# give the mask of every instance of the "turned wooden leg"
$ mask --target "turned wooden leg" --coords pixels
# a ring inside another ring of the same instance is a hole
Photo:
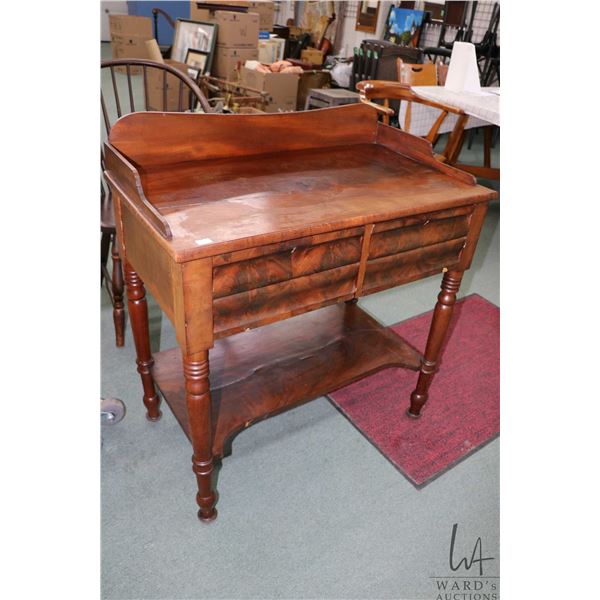
[[[111,239],[111,234],[108,232],[102,232],[101,237],[101,287],[103,282],[104,276],[104,271],[102,267],[106,267],[107,263]]]
[[[116,339],[116,345],[121,348],[124,344],[125,316],[125,310],[123,298],[124,293],[122,264],[119,252],[116,235],[114,235],[111,251],[112,263],[112,279],[111,283],[113,296],[113,316]]]
[[[441,290],[435,307],[426,347],[419,374],[417,385],[410,398],[410,407],[407,414],[412,417],[419,417],[422,409],[428,398],[428,390],[437,368],[441,348],[444,342],[456,300],[456,295],[459,289],[463,273],[459,271],[449,271],[444,273],[441,285]]]
[[[210,521],[216,518],[218,512],[215,508],[216,496],[212,482],[213,467],[212,438],[211,402],[210,393],[208,351],[204,351],[184,357],[183,364],[185,384],[186,403],[189,417],[190,431],[193,449],[192,464],[197,481],[198,491],[196,498],[199,507],[198,518],[203,521]]]
[[[127,285],[127,291],[129,315],[136,349],[137,363],[137,370],[141,377],[144,391],[143,402],[147,409],[147,418],[152,421],[157,421],[163,415],[159,409],[160,401],[155,389],[154,382],[151,372],[151,368],[154,362],[151,354],[148,319],[148,313],[143,282],[129,264],[125,262],[125,277]]]
[[[493,130],[492,126],[484,127],[484,167],[489,168],[491,167],[491,156],[492,136]]]

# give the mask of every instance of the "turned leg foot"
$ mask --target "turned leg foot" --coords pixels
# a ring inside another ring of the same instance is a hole
[[[125,263],[125,277],[127,285],[128,308],[136,351],[136,357],[137,369],[142,381],[143,389],[143,401],[147,411],[147,419],[151,421],[158,421],[162,415],[159,408],[160,400],[155,388],[151,370],[154,363],[151,353],[149,332],[147,304],[143,282],[129,264]]]
[[[217,511],[215,507],[217,496],[213,486],[214,461],[212,453],[212,426],[209,375],[208,350],[192,355],[184,357],[184,368],[186,403],[188,412],[193,451],[192,462],[192,469],[196,477],[198,489],[196,500],[199,507],[198,517],[201,521],[208,522],[214,520],[217,516]]]
[[[446,336],[456,300],[456,295],[460,286],[463,273],[449,271],[444,273],[441,286],[441,290],[435,307],[424,356],[422,362],[416,387],[410,398],[410,407],[407,413],[409,417],[418,418],[423,407],[427,402],[430,385],[436,372],[442,346]]]
[[[116,340],[116,346],[120,347],[124,346],[125,315],[125,310],[123,298],[124,292],[123,274],[121,261],[119,253],[116,235],[113,238],[111,253],[112,262],[113,266],[112,271],[112,279],[111,283],[113,295],[113,316]]]
[[[204,522],[209,522],[215,520],[219,511],[215,508],[216,500],[216,494],[212,487],[212,483],[214,467],[212,458],[207,462],[198,461],[192,456],[193,471],[196,476],[199,490],[196,495],[196,501],[199,508],[197,515],[200,520]]]

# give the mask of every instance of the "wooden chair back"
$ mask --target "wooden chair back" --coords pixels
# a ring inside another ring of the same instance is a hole
[[[208,101],[194,80],[184,73],[170,65],[143,59],[118,59],[101,61],[101,70],[110,70],[110,81],[112,85],[112,98],[118,119],[124,114],[142,110],[147,111],[151,109],[174,112],[182,112],[188,109],[194,110],[198,103],[205,112],[210,112]],[[112,121],[104,89],[101,89],[101,107],[107,136],[110,131]],[[156,85],[163,90],[159,94],[159,106],[150,107],[149,102],[151,93],[156,89]],[[134,89],[141,70],[142,78],[141,85],[143,99],[135,98]],[[170,101],[173,97],[168,91],[178,86],[177,99],[174,103]],[[126,79],[126,83],[122,81],[119,87],[118,80],[123,74]]]
[[[437,65],[432,63],[424,64],[410,64],[405,62],[399,57],[396,62],[397,70],[397,79],[400,83],[411,86],[421,86],[438,85],[438,76]]]
[[[137,59],[120,59],[101,61],[101,110],[107,139],[113,122],[125,114],[142,110],[155,110],[180,112],[200,106],[204,111],[209,112],[208,101],[194,81],[186,74],[167,64],[153,61]],[[101,174],[101,282],[105,280],[112,304],[117,346],[122,346],[124,342],[124,326],[123,279],[110,188],[105,186],[104,178]],[[107,264],[109,249],[112,256],[113,265],[112,274],[108,273]],[[101,173],[105,168],[104,145],[101,144]],[[154,106],[150,107],[150,98]]]
[[[389,118],[395,113],[389,106],[389,100],[399,100],[409,102],[414,102],[438,109],[440,113],[430,130],[424,138],[433,144],[437,140],[439,128],[449,114],[456,114],[458,118],[453,130],[448,139],[445,149],[441,154],[437,154],[436,158],[442,162],[447,162],[449,157],[453,156],[461,141],[462,133],[468,117],[462,110],[436,102],[429,101],[415,94],[410,87],[399,82],[375,80],[360,81],[357,85],[360,101],[370,106],[379,112],[385,124],[389,124]],[[384,99],[384,105],[378,105],[372,101],[376,99]]]
[[[444,86],[446,81],[449,65],[441,62],[436,63],[437,69],[437,76],[438,80],[437,85]]]
[[[168,64],[144,59],[118,59],[101,61],[101,108],[105,131],[107,138],[114,120],[126,114],[139,111],[160,110],[166,112],[182,112],[186,110],[195,110],[198,105],[206,112],[210,111],[209,103],[195,81],[187,75]],[[103,203],[110,205],[110,192],[107,188]],[[101,146],[101,166],[104,171],[104,150]],[[150,106],[150,99],[154,97],[155,106]],[[110,79],[103,75],[110,72]],[[111,209],[106,211],[106,214],[111,214]]]

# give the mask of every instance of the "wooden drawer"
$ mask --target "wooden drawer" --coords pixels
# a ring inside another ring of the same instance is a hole
[[[291,279],[286,281],[214,299],[213,304],[214,334],[218,337],[261,325],[327,305],[339,300],[350,299],[354,293],[359,264],[352,264],[325,271]]]
[[[472,208],[466,207],[418,217],[380,223],[375,226],[370,241],[361,296],[422,278],[458,264],[461,252],[465,245],[469,230]]]
[[[371,239],[368,260],[400,253],[420,247],[427,246],[454,239],[463,238],[467,235],[469,227],[469,215],[464,215],[451,218],[427,221],[423,224],[391,229],[379,232],[375,229]]]
[[[220,257],[213,269],[213,312],[215,337],[220,337],[248,328],[254,327],[329,304],[338,300],[351,298],[355,290],[361,252],[363,228],[356,228],[331,235],[310,237],[300,240],[273,245],[269,254],[260,254],[261,248],[239,256]]]
[[[351,237],[326,241],[322,243],[294,245],[282,251],[218,266],[213,269],[213,294],[215,299],[259,288],[273,284],[359,262],[362,238],[358,235]]]

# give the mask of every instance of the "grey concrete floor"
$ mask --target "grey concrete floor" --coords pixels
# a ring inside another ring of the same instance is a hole
[[[120,397],[128,407],[124,421],[102,430],[102,597],[109,599],[308,598],[437,598],[434,576],[449,575],[448,556],[452,524],[459,523],[461,556],[471,555],[475,538],[481,537],[484,554],[496,559],[486,565],[486,575],[499,575],[499,439],[491,442],[422,489],[416,490],[324,397],[247,429],[234,440],[232,455],[224,460],[218,478],[219,518],[207,526],[196,519],[195,482],[191,469],[191,446],[165,404],[163,420],[151,424],[144,417],[132,338],[128,328],[125,348],[115,348],[110,301],[103,290],[101,304],[102,348],[102,397]],[[384,324],[392,324],[433,308],[441,279],[434,277],[362,299],[359,304]],[[476,293],[499,305],[499,203],[493,203],[487,216],[473,265],[464,279],[459,296]],[[176,345],[172,326],[150,297],[150,322],[153,351]],[[481,160],[481,134],[470,151],[465,148],[460,160],[476,163]],[[497,165],[499,147],[495,148],[493,160]]]

